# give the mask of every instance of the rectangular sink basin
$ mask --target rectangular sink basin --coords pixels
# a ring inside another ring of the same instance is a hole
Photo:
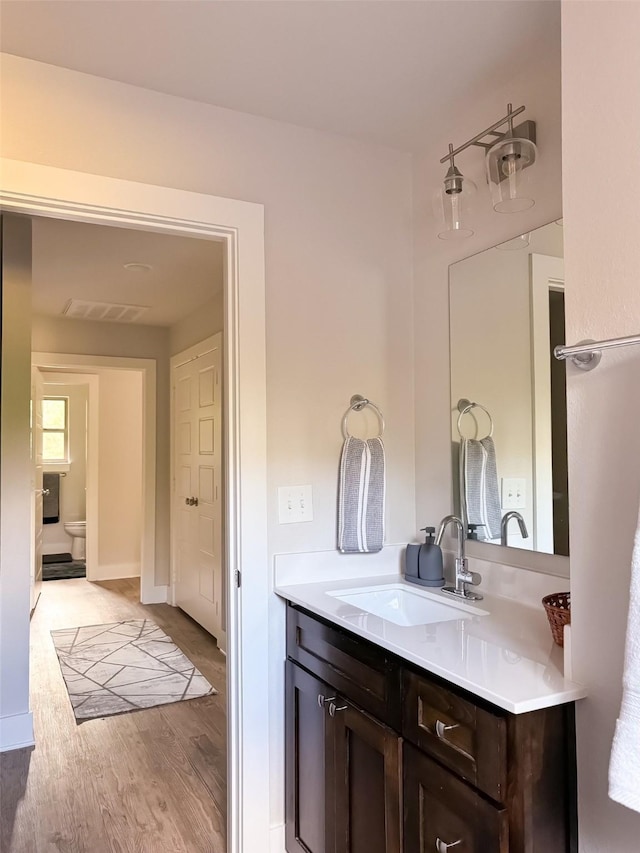
[[[339,590],[328,592],[327,594],[341,601],[401,626],[414,626],[446,621],[458,620],[480,615],[488,615],[486,611],[464,605],[436,600],[433,594],[423,594],[409,590],[398,584],[361,589]]]

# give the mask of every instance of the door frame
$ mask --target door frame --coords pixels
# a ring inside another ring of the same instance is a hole
[[[228,690],[228,832],[230,853],[266,849],[269,843],[269,714],[264,711],[269,697],[268,650],[269,573],[267,535],[265,293],[264,248],[264,212],[263,205],[2,158],[0,162],[0,207],[9,212],[222,240],[225,246],[225,314],[224,359],[227,408],[225,422],[227,628],[228,632],[227,674]],[[31,498],[26,488],[18,492],[21,500]],[[28,627],[28,607],[24,615]]]
[[[533,494],[533,549],[554,554],[552,453],[550,347],[549,308],[549,289],[564,290],[564,262],[562,258],[531,252],[530,259],[531,350],[532,362]]]

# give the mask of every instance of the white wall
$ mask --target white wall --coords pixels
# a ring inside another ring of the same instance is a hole
[[[180,99],[59,68],[5,55],[2,74],[3,156],[263,203],[266,219],[267,326],[270,511],[270,541],[273,552],[334,547],[335,539],[335,499],[337,460],[341,441],[339,421],[352,393],[366,393],[383,407],[388,420],[387,449],[389,463],[388,540],[401,540],[413,531],[413,404],[411,306],[411,217],[410,156],[327,134]],[[305,525],[277,525],[275,486],[308,481],[314,485],[314,521]]]
[[[44,386],[43,390],[44,396],[68,396],[69,455],[70,466],[60,483],[60,522],[53,524],[43,524],[43,554],[53,554],[71,551],[72,539],[64,530],[64,522],[86,520],[86,470],[88,385],[66,384],[61,380],[54,382],[54,376],[58,379],[59,375],[43,371]],[[44,462],[43,471],[55,470],[55,466],[51,467]]]
[[[335,136],[188,101],[6,55],[2,59],[2,156],[77,170],[261,203],[265,205],[268,446],[268,525],[270,554],[335,548],[337,467],[341,443],[340,420],[352,394],[364,393],[381,406],[387,420],[387,541],[400,543],[415,534],[411,166],[409,155]],[[281,601],[270,597],[272,635],[270,716],[272,727],[272,818],[276,824],[283,816],[283,681],[284,627]],[[312,483],[315,520],[305,524],[278,525],[276,494],[277,485]],[[82,333],[73,344],[76,351],[114,354],[110,328],[96,323],[95,335]],[[38,321],[36,348],[47,350],[47,338],[57,336],[58,321]],[[158,481],[158,536],[169,530],[166,518],[159,520],[168,483]],[[156,584],[166,581],[166,563],[158,565]],[[165,387],[159,361],[159,392]],[[158,544],[159,560],[169,552]],[[158,399],[158,429],[163,402]]]
[[[416,432],[416,501],[418,526],[435,525],[452,507],[451,423],[450,414],[448,265],[559,218],[562,210],[561,180],[560,50],[559,39],[540,46],[541,63],[538,74],[518,74],[516,68],[502,89],[488,93],[485,99],[466,104],[457,123],[436,129],[433,144],[414,162],[414,229]],[[449,142],[459,144],[505,113],[507,102],[526,105],[525,117],[536,120],[539,159],[536,165],[535,206],[524,213],[509,215],[494,213],[483,172],[484,160],[481,149],[471,148],[456,160],[460,170],[477,184],[478,190],[474,204],[474,236],[460,241],[443,241],[437,238],[437,225],[432,211],[431,196],[441,183],[447,168],[438,161],[446,153]],[[470,551],[489,559],[489,545],[470,543]],[[536,555],[522,553],[525,561],[536,559]],[[559,559],[543,556],[544,561]]]
[[[172,356],[183,351],[218,332],[223,331],[224,324],[223,301],[223,293],[220,292],[205,304],[170,328],[170,352]]]
[[[578,704],[578,749],[580,844],[585,853],[635,853],[640,843],[640,815],[607,799],[607,771],[612,737],[621,696],[625,628],[629,594],[630,562],[640,494],[640,351],[632,348],[606,353],[596,371],[584,374],[568,367],[569,461],[570,468],[573,662],[575,677],[587,685],[590,696]],[[566,303],[568,342],[637,334],[640,330],[640,243],[638,239],[640,181],[637,156],[640,151],[640,63],[637,56],[640,36],[640,4],[609,2],[563,3],[563,123]],[[622,186],[613,176],[612,167],[625,177]]]
[[[169,482],[170,476],[169,453],[169,329],[149,326],[106,323],[61,319],[34,315],[32,325],[32,343],[34,351],[137,358],[150,358],[156,361],[157,376],[156,455],[156,557],[155,584],[160,586],[168,583],[169,575]]]
[[[98,568],[91,578],[96,580],[140,576],[142,506],[143,433],[142,410],[142,373],[125,370],[100,370],[99,376],[98,499],[99,517]]]

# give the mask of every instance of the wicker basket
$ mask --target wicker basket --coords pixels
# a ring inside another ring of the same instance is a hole
[[[564,626],[571,623],[571,609],[570,592],[560,592],[545,596],[542,600],[543,605],[546,611],[551,630],[555,643],[562,647],[563,643]]]

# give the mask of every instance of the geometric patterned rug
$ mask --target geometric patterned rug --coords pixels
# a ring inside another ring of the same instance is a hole
[[[51,631],[64,679],[77,722],[128,712],[217,693],[205,678],[162,630],[150,620],[131,620],[100,625]]]

